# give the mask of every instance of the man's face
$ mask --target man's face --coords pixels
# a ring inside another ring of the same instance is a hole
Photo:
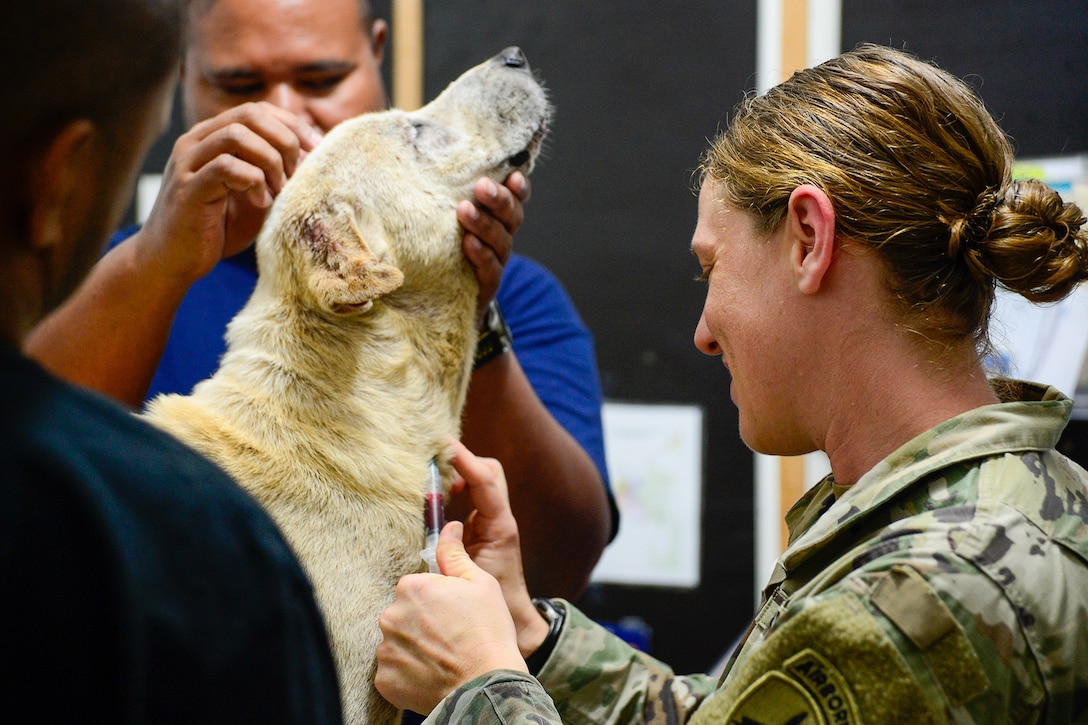
[[[359,18],[358,0],[214,0],[210,3],[190,2],[190,37],[184,60],[183,91],[186,122],[191,125],[247,101],[266,101],[296,113],[325,132],[344,120],[366,112],[385,109],[386,99],[380,69],[387,31],[384,22],[376,20],[369,34]]]

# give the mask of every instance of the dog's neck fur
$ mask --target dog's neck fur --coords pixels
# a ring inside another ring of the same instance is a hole
[[[193,389],[193,400],[230,412],[231,425],[246,436],[290,449],[304,443],[294,438],[295,429],[324,435],[332,445],[319,446],[307,441],[305,449],[362,450],[390,457],[429,458],[444,449],[448,437],[458,435],[475,341],[473,290],[468,286],[438,295],[448,299],[417,306],[409,286],[375,302],[373,309],[347,319],[304,308],[286,298],[270,276],[262,276],[252,297],[228,328],[226,350],[216,374]],[[251,408],[240,402],[255,396],[266,398],[259,417],[243,415]],[[447,316],[460,318],[451,325]],[[413,450],[402,449],[407,440]],[[447,403],[436,407],[436,399]]]

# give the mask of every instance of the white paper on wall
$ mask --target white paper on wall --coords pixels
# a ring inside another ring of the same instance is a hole
[[[703,411],[696,406],[605,403],[603,413],[606,460],[613,490],[621,515],[620,529],[616,538],[606,549],[592,576],[593,582],[691,588],[699,586],[703,428]]]

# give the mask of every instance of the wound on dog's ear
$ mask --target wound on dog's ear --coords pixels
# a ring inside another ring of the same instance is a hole
[[[388,250],[385,241],[378,232],[372,232],[370,243],[358,228],[354,212],[340,203],[334,210],[324,213],[312,212],[303,219],[301,238],[308,248],[313,262],[314,287],[334,310],[344,305],[353,306],[382,296],[398,288],[403,282],[403,275],[399,268],[383,259]]]
[[[327,266],[329,254],[341,251],[339,247],[333,240],[333,235],[328,225],[315,214],[311,213],[304,218],[302,239],[307,242],[314,260]]]

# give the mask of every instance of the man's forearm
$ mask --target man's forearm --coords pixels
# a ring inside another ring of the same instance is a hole
[[[25,341],[25,352],[55,374],[72,382],[97,390],[135,408],[142,405],[166,344],[174,316],[187,288],[183,285],[149,278],[148,270],[140,269],[133,255],[133,245],[126,242],[114,248],[101,259],[75,294],[36,327]]]
[[[575,601],[588,585],[589,577],[607,542],[611,526],[609,505],[600,471],[578,442],[558,423],[537,396],[513,354],[507,353],[476,370],[471,381],[463,421],[462,441],[475,453],[496,458],[503,464],[509,484],[511,504],[520,532],[524,568],[529,591],[535,596],[559,596]]]

